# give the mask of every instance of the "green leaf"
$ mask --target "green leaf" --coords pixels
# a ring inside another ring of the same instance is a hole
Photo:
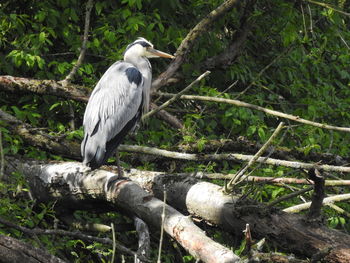
[[[100,15],[104,7],[104,3],[100,2],[96,2],[95,4],[95,8],[97,15]]]
[[[265,131],[262,127],[259,127],[258,130],[258,134],[261,140],[265,141],[266,136]]]
[[[257,127],[255,126],[249,126],[248,130],[247,131],[247,136],[252,136],[256,131]]]
[[[39,41],[40,43],[44,43],[46,38],[46,36],[45,32],[40,32],[39,37]]]

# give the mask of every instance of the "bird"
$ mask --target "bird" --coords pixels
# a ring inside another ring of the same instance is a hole
[[[138,38],[127,46],[123,54],[123,60],[118,61],[111,65],[103,75],[94,88],[88,101],[83,118],[84,137],[81,144],[81,152],[83,159],[83,164],[94,170],[105,164],[109,157],[113,155],[124,138],[129,132],[133,131],[140,120],[142,115],[149,111],[151,83],[152,81],[152,68],[148,58],[153,58],[160,57],[173,59],[174,56],[158,50],[153,47],[153,44],[144,38]],[[120,170],[118,156],[117,157],[118,173]]]

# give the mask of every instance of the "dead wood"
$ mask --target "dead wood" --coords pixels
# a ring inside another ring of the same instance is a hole
[[[322,258],[328,262],[350,262],[350,236],[336,230],[330,229],[320,223],[310,222],[300,215],[286,213],[274,208],[268,208],[264,205],[246,200],[242,201],[238,195],[225,195],[220,187],[214,184],[199,181],[193,178],[176,175],[168,175],[160,173],[146,172],[134,171],[129,174],[131,179],[138,182],[159,198],[162,198],[164,184],[167,190],[167,199],[170,204],[178,209],[190,212],[193,216],[198,216],[213,224],[219,225],[232,233],[241,235],[247,223],[249,224],[254,238],[266,238],[280,248],[301,255],[307,256],[311,258],[316,254],[327,252]]]
[[[134,217],[134,223],[136,231],[138,235],[139,240],[138,241],[138,253],[146,258],[149,258],[151,253],[151,246],[149,229],[147,225],[144,221],[137,217]],[[143,262],[139,260],[138,262]]]
[[[160,229],[161,221],[161,216],[164,203],[158,199],[153,197],[141,188],[138,184],[116,176],[116,174],[102,170],[92,171],[80,163],[68,163],[40,165],[31,163],[22,163],[18,167],[24,174],[30,185],[33,197],[40,201],[45,202],[54,200],[57,201],[57,205],[73,209],[81,209],[86,205],[97,205],[106,204],[110,206],[114,209],[122,210],[132,215],[135,215],[143,220],[153,228]],[[205,235],[203,231],[195,225],[190,218],[183,215],[169,205],[165,205],[165,212],[164,231],[178,242],[193,256],[200,259],[204,262],[239,262],[239,257],[233,254],[232,251],[215,242]]]
[[[311,151],[307,154],[297,149],[289,149],[282,147],[274,147],[271,157],[279,159],[290,160],[299,160],[309,162],[321,162],[325,164],[338,165],[344,165],[350,162],[350,158],[332,154],[330,153],[317,153]],[[207,140],[200,152],[202,153],[215,152],[221,153],[222,152],[239,152],[255,154],[261,147],[263,145],[257,142],[251,141],[243,137],[239,137],[235,139]],[[197,153],[199,152],[197,143],[186,143],[188,144],[178,146],[178,150],[190,153]],[[269,152],[273,149],[271,147],[266,150]]]
[[[63,137],[59,137],[51,136],[44,132],[38,129],[36,129],[25,123],[17,119],[11,115],[1,110],[0,111],[0,120],[4,121],[8,124],[7,127],[12,133],[20,135],[25,143],[39,148],[52,153],[57,154],[63,157],[67,157],[71,159],[77,160],[81,160],[80,153],[80,144],[74,141],[70,141]]]
[[[31,93],[43,95],[51,95],[82,102],[87,102],[89,98],[90,91],[87,87],[81,86],[64,81],[44,80],[25,78],[10,76],[0,76],[0,90],[17,94],[24,94]],[[158,112],[157,111],[156,116],[161,119],[168,123],[172,126],[177,129],[182,129],[183,127],[182,123],[173,115],[164,110],[162,110]],[[154,109],[158,107],[153,103],[150,108]]]
[[[86,5],[86,11],[85,18],[84,31],[82,45],[80,51],[80,53],[78,59],[73,67],[69,73],[62,82],[64,86],[69,83],[70,83],[83,61],[84,60],[87,47],[88,35],[89,31],[90,19],[91,11],[93,7],[93,0],[89,0]]]
[[[18,94],[23,93],[32,93],[44,95],[52,95],[62,97],[68,99],[72,99],[78,101],[87,102],[90,94],[89,90],[86,88],[78,85],[72,84],[63,85],[62,83],[52,80],[42,80],[26,78],[17,77],[9,76],[0,76],[0,90],[11,92]]]
[[[65,261],[48,253],[49,252],[42,250],[44,249],[37,248],[29,244],[8,236],[0,235],[0,263],[18,263],[22,262],[31,263],[64,263]]]
[[[212,11],[195,26],[191,30],[183,40],[177,50],[175,59],[170,64],[167,69],[167,70],[162,73],[153,81],[152,86],[152,90],[157,90],[167,82],[167,80],[171,78],[185,61],[187,53],[188,54],[201,34],[207,31],[214,22],[218,19],[222,17],[234,7],[240,0],[227,0],[219,6],[214,10]]]
[[[210,70],[219,67],[226,68],[233,64],[239,55],[246,40],[250,31],[251,25],[248,21],[248,19],[251,14],[255,4],[255,1],[247,1],[244,11],[242,16],[240,25],[233,37],[231,43],[227,46],[223,52],[207,59],[200,65],[201,69]]]
[[[325,124],[301,118],[300,117],[274,110],[266,108],[256,105],[237,100],[224,98],[207,96],[189,95],[183,95],[179,98],[189,100],[198,100],[219,103],[223,103],[251,109],[260,111],[265,113],[269,115],[275,116],[281,118],[288,119],[293,121],[320,128],[338,131],[346,132],[350,132],[350,127],[342,127]],[[164,92],[163,96],[173,96],[173,94],[165,93]]]
[[[309,179],[313,181],[314,183],[314,189],[312,197],[312,202],[309,211],[308,217],[311,219],[315,219],[320,217],[321,215],[321,211],[323,200],[325,196],[325,191],[324,189],[325,185],[325,181],[323,177],[320,172],[316,169],[312,169],[308,171],[309,177]]]
[[[51,136],[39,130],[32,128],[27,124],[25,124],[14,117],[0,110],[0,120],[3,120],[10,124],[8,127],[11,131],[21,136],[26,143],[36,146],[53,153],[76,160],[80,160],[80,145],[76,142],[67,140],[63,137],[60,138]],[[132,145],[120,145],[118,149],[121,151],[140,153],[166,157],[169,158],[184,160],[205,161],[217,161],[228,160],[238,162],[250,161],[254,156],[233,153],[223,154],[225,153],[217,154],[191,154],[179,152],[174,152],[155,148]],[[350,172],[350,167],[317,164],[292,161],[287,161],[270,158],[261,157],[256,160],[259,163],[272,164],[270,165],[290,167],[297,169],[309,169],[316,168],[323,171],[343,172],[346,173]]]

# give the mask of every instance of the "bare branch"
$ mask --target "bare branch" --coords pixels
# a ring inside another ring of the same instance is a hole
[[[68,83],[64,86],[62,82],[51,80],[44,80],[32,79],[9,76],[0,76],[0,89],[6,91],[16,93],[29,93],[53,95],[56,96],[83,102],[87,102],[89,98],[90,91],[88,88],[74,84]],[[182,129],[183,127],[182,123],[174,116],[167,112],[163,110],[157,112],[157,116],[177,129]],[[151,104],[152,109],[156,107],[155,104]]]
[[[152,89],[157,90],[166,83],[167,80],[172,77],[185,60],[186,55],[190,52],[194,44],[197,40],[202,34],[204,32],[206,32],[215,21],[220,18],[226,13],[230,11],[240,0],[227,0],[219,6],[214,10],[212,11],[204,18],[193,28],[191,30],[183,40],[176,52],[176,57],[164,72],[159,75],[152,83]]]
[[[175,95],[167,101],[157,108],[149,112],[142,116],[142,120],[144,120],[147,118],[148,118],[161,110],[162,110],[171,104],[178,99],[179,99],[179,97],[190,89],[196,84],[208,75],[210,74],[210,71],[207,71],[201,75],[195,80],[191,83],[185,88],[177,94]]]
[[[243,107],[264,112],[271,115],[291,120],[297,122],[317,127],[325,129],[340,131],[346,132],[350,132],[350,127],[341,127],[329,125],[303,119],[298,116],[296,116],[265,108],[237,100],[221,98],[205,96],[189,95],[182,95],[179,99],[194,100],[198,100],[211,102],[231,104],[239,107]],[[170,93],[158,93],[165,97],[170,97],[175,95]]]
[[[184,126],[183,125],[181,121],[173,115],[168,112],[164,110],[161,110],[156,113],[156,114],[160,119],[164,119],[163,120],[171,125],[172,125],[173,128],[178,129],[183,129]],[[152,110],[155,109],[157,109],[157,105],[153,103],[150,104]]]
[[[231,65],[232,65],[235,60],[239,55],[241,51],[242,47],[246,40],[250,31],[251,25],[250,21],[248,23],[248,18],[254,8],[253,7],[255,3],[251,3],[254,1],[246,1],[246,6],[243,15],[241,19],[241,24],[237,31],[232,38],[233,40],[224,50],[223,52],[207,59],[203,63],[199,64],[201,69],[211,69],[219,67],[226,68]]]
[[[174,159],[186,160],[197,161],[220,161],[225,160],[241,162],[244,161],[249,161],[254,157],[251,155],[238,154],[232,153],[210,154],[192,154],[176,152],[155,148],[142,146],[130,145],[120,145],[119,148],[120,151],[134,152],[155,155],[161,156]],[[270,158],[261,157],[256,160],[256,162],[261,163],[278,166],[282,166],[299,169],[309,169],[316,168],[320,170],[327,171],[339,172],[350,173],[350,167],[327,165],[323,165],[293,161],[289,161],[281,160]]]
[[[167,200],[166,199],[166,191],[164,188],[163,195],[163,206],[161,218],[161,229],[160,234],[159,245],[158,254],[157,263],[161,263],[161,255],[163,242],[164,228],[165,210],[165,205]]]
[[[327,8],[334,11],[342,14],[348,16],[350,16],[350,13],[345,12],[341,10],[337,9],[326,3],[316,1],[312,0],[306,0],[306,1],[311,3],[314,4]]]
[[[62,157],[66,157],[77,160],[81,160],[80,153],[80,145],[76,142],[67,140],[62,137],[57,137],[51,136],[46,133],[34,128],[29,125],[22,122],[11,115],[1,110],[0,111],[0,120],[6,121],[9,125],[7,127],[12,133],[20,135],[24,141],[29,144],[40,148],[55,154],[61,155]]]
[[[312,181],[305,179],[294,178],[278,177],[268,177],[252,176],[248,176],[246,179],[247,181],[252,182],[272,184],[296,184],[309,185],[313,185]],[[224,180],[229,180],[233,174],[212,173],[196,172],[190,173],[174,173],[174,175],[182,177],[187,177],[199,179]],[[334,186],[350,186],[350,180],[325,180],[325,186],[333,187]],[[164,173],[160,172],[148,172],[148,176],[156,176]],[[312,188],[309,189],[312,190]]]
[[[350,194],[340,194],[342,195],[337,195],[329,197],[323,199],[323,204],[326,205],[329,203],[338,202],[343,201],[350,200]],[[308,203],[301,204],[284,209],[283,211],[289,213],[297,213],[303,210],[310,208],[311,204],[311,202],[306,202]]]
[[[0,89],[18,94],[19,92],[25,93],[29,92],[44,95],[44,94],[57,96],[78,101],[87,102],[89,97],[89,90],[85,87],[73,84],[70,84],[66,86],[62,85],[62,83],[52,80],[40,80],[36,79],[24,78],[9,76],[0,76]]]
[[[253,157],[253,158],[250,159],[247,165],[234,175],[227,185],[226,187],[228,191],[231,191],[233,186],[243,177],[244,177],[244,173],[258,160],[258,158],[262,156],[265,151],[270,145],[277,136],[279,133],[283,128],[284,123],[282,122],[281,122],[270,137],[266,142]]]
[[[295,191],[289,194],[282,196],[279,198],[269,203],[268,202],[268,207],[272,207],[279,203],[283,201],[285,201],[298,196],[305,193],[310,191],[314,189],[314,187],[312,186],[307,188],[299,190],[300,191]]]
[[[88,39],[88,35],[90,22],[90,18],[91,12],[93,5],[93,0],[88,0],[86,7],[85,22],[83,39],[80,53],[78,59],[70,72],[62,82],[63,86],[67,85],[72,80],[78,69],[82,63],[85,57],[86,48]]]
[[[41,148],[53,153],[73,159],[80,160],[80,145],[76,142],[67,140],[64,138],[59,138],[51,136],[43,132],[38,131],[23,123],[9,114],[0,110],[0,120],[3,120],[11,124],[8,128],[13,132],[21,136],[24,140],[26,142],[30,144]],[[197,161],[220,161],[224,160],[241,162],[244,161],[250,161],[253,157],[252,155],[248,155],[232,153],[208,154],[193,154],[170,151],[151,147],[131,145],[121,145],[117,148],[121,151],[140,153],[161,156],[174,159]],[[260,157],[255,162],[279,166],[283,166],[298,169],[309,169],[316,168],[323,171],[328,171],[350,173],[350,167],[329,165],[324,165],[292,161],[288,161],[264,157]]]

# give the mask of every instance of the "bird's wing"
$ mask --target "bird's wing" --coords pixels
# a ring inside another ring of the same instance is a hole
[[[85,134],[87,134],[91,137],[95,137],[96,142],[99,146],[104,148],[106,143],[116,136],[124,127],[137,113],[140,107],[142,100],[142,91],[143,79],[141,74],[132,64],[125,62],[115,62],[104,74],[96,86],[90,97],[84,116],[84,126]]]

